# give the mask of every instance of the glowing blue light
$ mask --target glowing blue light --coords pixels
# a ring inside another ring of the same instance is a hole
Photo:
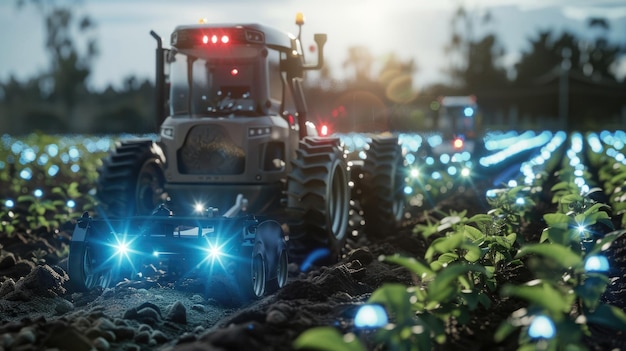
[[[432,135],[428,137],[427,141],[428,143],[431,147],[435,147],[441,144],[442,144],[443,140],[441,136],[436,134],[437,135]]]
[[[515,202],[516,202],[517,205],[524,205],[525,203],[525,199],[520,197],[521,198],[517,198]]]
[[[223,254],[222,247],[218,245],[209,242],[209,246],[206,250],[207,254],[207,257],[213,260],[219,259]]]
[[[435,171],[436,172],[432,172],[431,177],[433,179],[437,180],[442,178],[440,173]]]
[[[412,168],[410,171],[410,177],[413,178],[418,178],[420,174],[420,173],[419,169],[416,168]]]
[[[36,158],[36,154],[32,148],[26,148],[22,153],[20,159],[20,163],[22,164],[26,164],[31,162],[35,160]]]
[[[5,202],[5,207],[9,208],[13,208],[15,205],[14,201],[10,199],[7,199]]]
[[[428,156],[425,160],[426,164],[429,165],[433,165],[434,163],[435,162],[433,157]]]
[[[40,189],[35,189],[33,193],[35,197],[40,198],[43,196],[43,191]]]
[[[30,180],[32,177],[32,170],[31,172],[30,168],[26,168],[21,171],[20,172],[20,177],[25,180]]]
[[[80,155],[80,153],[78,149],[74,147],[71,147],[68,151],[68,156],[72,158],[73,159],[77,159]]]
[[[54,176],[59,172],[59,167],[56,165],[51,165],[47,172],[49,176],[53,177]]]
[[[609,269],[609,264],[608,260],[605,256],[601,255],[593,255],[588,257],[585,261],[584,269],[588,272],[607,272]]]
[[[578,225],[577,229],[579,233],[583,234],[585,232],[586,228],[584,225]]]
[[[115,246],[116,252],[118,255],[122,255],[126,256],[128,254],[129,250],[129,244],[123,241],[118,243]]]
[[[446,154],[442,154],[441,156],[440,154],[440,162],[444,164],[447,164],[450,160],[450,155]]]
[[[159,251],[154,251],[153,254],[154,257],[159,257],[160,253]]]
[[[413,164],[416,160],[416,159],[415,155],[411,154],[407,154],[405,158],[405,159],[409,165]]]
[[[49,160],[49,156],[46,154],[41,154],[39,158],[38,159],[37,163],[41,166],[45,165],[48,161]]]
[[[583,139],[581,134],[577,132],[572,134],[571,139],[571,148],[574,152],[579,153],[582,151],[583,145]]]
[[[464,151],[461,155],[461,159],[464,161],[469,161],[471,157],[471,155],[468,151]]]
[[[72,172],[76,173],[80,171],[80,166],[77,164],[73,164],[70,168]]]
[[[528,137],[520,138],[506,148],[488,156],[482,157],[479,160],[480,164],[486,167],[488,167],[499,163],[514,155],[526,150],[544,145],[552,138],[552,133],[548,131],[545,131],[537,136],[531,137],[534,133],[528,136]]]
[[[591,133],[588,137],[588,142],[593,152],[598,153],[602,152],[603,148],[599,138],[596,133]]]
[[[69,200],[66,202],[66,206],[69,208],[73,208],[77,205],[76,204],[74,200]]]
[[[518,184],[516,180],[509,180],[508,184],[507,185],[512,188],[517,186]]]
[[[550,339],[554,337],[556,332],[555,326],[551,319],[545,316],[541,315],[533,318],[528,330],[528,334],[531,338],[536,339]]]
[[[59,150],[58,146],[54,144],[51,144],[46,147],[46,152],[52,157],[54,157],[58,155]]]
[[[195,203],[194,206],[194,212],[199,213],[203,213],[205,209],[203,204],[201,203]]]
[[[464,110],[464,114],[466,117],[470,117],[474,115],[474,109],[471,107],[466,107]]]
[[[574,179],[574,183],[579,187],[581,187],[585,185],[585,179],[581,177],[577,177]]]
[[[388,318],[387,314],[385,310],[382,306],[378,305],[362,305],[358,310],[356,314],[354,319],[354,323],[355,327],[360,328],[379,328],[385,326],[388,322]]]
[[[452,166],[449,166],[447,170],[448,174],[452,176],[456,175],[458,171],[456,167]]]
[[[466,177],[467,177],[471,175],[471,170],[468,168],[466,167],[461,170],[461,176]]]
[[[571,166],[575,166],[581,163],[581,161],[579,157],[576,156],[571,158],[569,163]]]
[[[409,195],[413,193],[413,189],[412,187],[407,185],[407,186],[404,187],[404,193],[407,195]]]
[[[319,248],[317,249],[316,249],[307,256],[301,266],[300,269],[302,272],[306,272],[313,264],[316,261],[329,255],[330,253],[329,249],[325,248]]]

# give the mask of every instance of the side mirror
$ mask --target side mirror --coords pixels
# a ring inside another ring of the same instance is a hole
[[[327,40],[327,35],[324,33],[318,33],[314,34],[314,41],[315,41],[318,48],[318,53],[317,64],[315,65],[305,65],[304,64],[303,69],[308,70],[318,70],[322,68],[324,63],[324,46]]]

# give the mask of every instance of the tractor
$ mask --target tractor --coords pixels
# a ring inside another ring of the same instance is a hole
[[[403,159],[397,137],[371,136],[364,160],[349,161],[338,136],[319,136],[315,125],[308,120],[303,81],[306,71],[323,68],[326,34],[314,34],[318,61],[314,64],[305,63],[300,37],[260,24],[198,24],[177,26],[170,37],[171,48],[163,48],[161,37],[151,30],[156,42],[156,112],[158,136],[152,138],[120,140],[102,161],[97,182],[98,211],[96,216],[85,213],[77,222],[70,244],[69,269],[70,280],[78,290],[110,287],[123,278],[137,273],[144,264],[159,262],[168,270],[179,271],[182,278],[193,272],[205,276],[214,291],[223,289],[216,281],[236,288],[244,298],[258,298],[283,286],[287,283],[290,237],[310,248],[325,248],[331,257],[338,258],[345,245],[353,203],[357,200],[372,236],[390,230],[401,221],[404,209],[404,180]],[[298,15],[296,23],[301,29],[303,17]]]

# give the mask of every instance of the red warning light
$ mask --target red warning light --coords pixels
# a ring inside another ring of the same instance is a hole
[[[229,43],[230,39],[228,35],[222,35],[221,37],[215,34],[211,34],[213,35],[203,35],[202,38],[202,43],[205,44],[211,43],[214,44],[220,43],[225,44]]]
[[[329,130],[328,126],[324,124],[324,125],[321,126],[320,130],[320,134],[323,136],[327,136],[329,134]]]
[[[453,142],[453,147],[456,149],[462,149],[464,144],[464,142],[462,138],[455,138]]]
[[[237,76],[239,72],[237,68],[235,67],[236,68],[232,68],[231,73],[230,71],[231,76]]]

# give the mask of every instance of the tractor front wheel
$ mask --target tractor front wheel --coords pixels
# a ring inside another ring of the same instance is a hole
[[[79,291],[87,291],[99,287],[106,288],[110,287],[114,280],[112,270],[108,267],[103,266],[97,258],[97,254],[89,243],[85,242],[70,242],[70,251],[68,259],[68,271],[72,286]]]

